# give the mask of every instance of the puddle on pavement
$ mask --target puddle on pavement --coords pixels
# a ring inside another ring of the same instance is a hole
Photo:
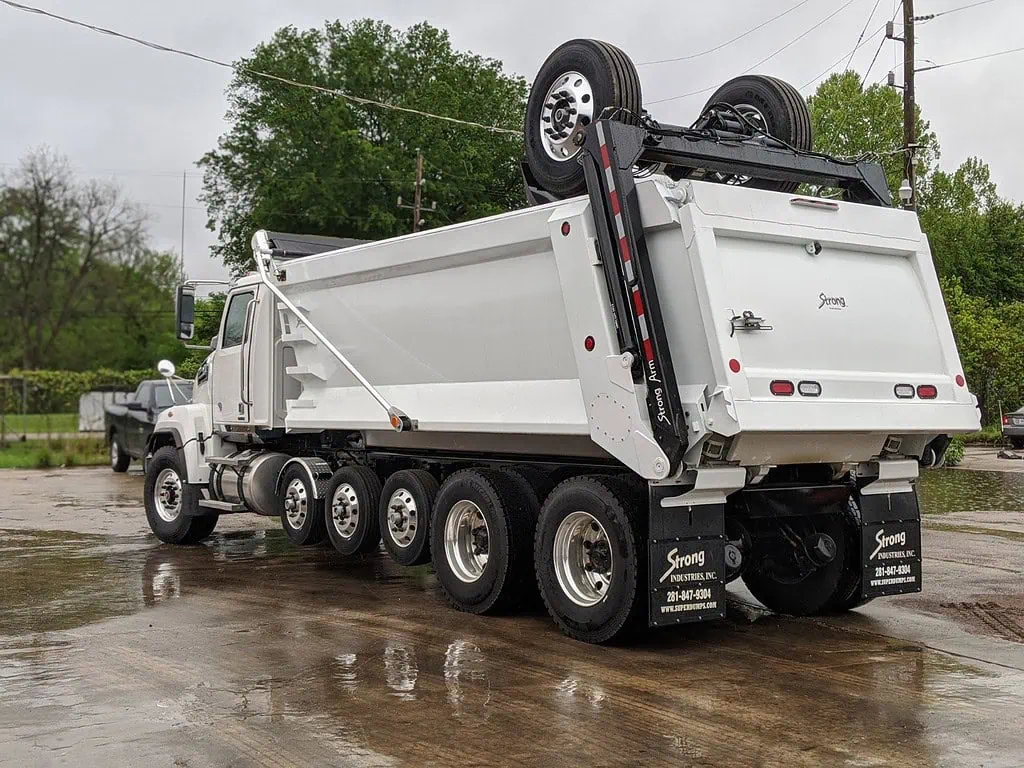
[[[923,514],[934,515],[959,512],[990,511],[1024,511],[1024,473],[1011,473],[939,469],[922,471],[918,486]]]

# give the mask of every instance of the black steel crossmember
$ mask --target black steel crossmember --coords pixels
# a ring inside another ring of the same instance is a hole
[[[670,461],[670,470],[675,471],[686,447],[686,427],[640,213],[632,169],[638,134],[635,129],[618,122],[603,120],[595,122],[587,134],[583,156],[589,194],[597,228],[603,263],[619,327],[619,339],[622,353],[628,351],[636,356],[647,388],[647,402],[654,435]]]

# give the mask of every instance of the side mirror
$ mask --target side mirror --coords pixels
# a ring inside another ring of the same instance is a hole
[[[174,376],[176,369],[175,365],[169,360],[160,360],[156,368],[162,377],[169,378]]]
[[[193,339],[195,330],[195,288],[188,286],[182,285],[178,287],[175,306],[175,325],[176,335],[179,340],[187,341]]]
[[[146,405],[144,403],[137,401],[129,401],[125,403],[126,409],[130,411],[144,411],[148,410]]]

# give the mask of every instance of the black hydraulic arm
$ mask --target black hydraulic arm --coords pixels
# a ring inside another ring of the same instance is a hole
[[[685,449],[687,432],[642,223],[632,171],[640,133],[631,127],[614,121],[599,120],[587,132],[582,158],[605,271],[618,323],[621,351],[635,354],[647,387],[647,403],[654,434],[671,463],[670,471],[674,471]]]

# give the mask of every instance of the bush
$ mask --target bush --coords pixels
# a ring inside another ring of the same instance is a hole
[[[78,412],[78,400],[82,394],[99,389],[133,391],[141,381],[158,377],[156,369],[120,371],[101,369],[87,372],[41,370],[35,371],[11,370],[9,375],[16,378],[24,378],[26,386],[27,404],[24,412],[37,414]],[[4,413],[22,413],[22,386],[18,381],[0,391]]]
[[[954,467],[958,465],[962,462],[964,456],[965,448],[964,440],[962,436],[954,436],[947,449],[945,457],[945,466]]]

